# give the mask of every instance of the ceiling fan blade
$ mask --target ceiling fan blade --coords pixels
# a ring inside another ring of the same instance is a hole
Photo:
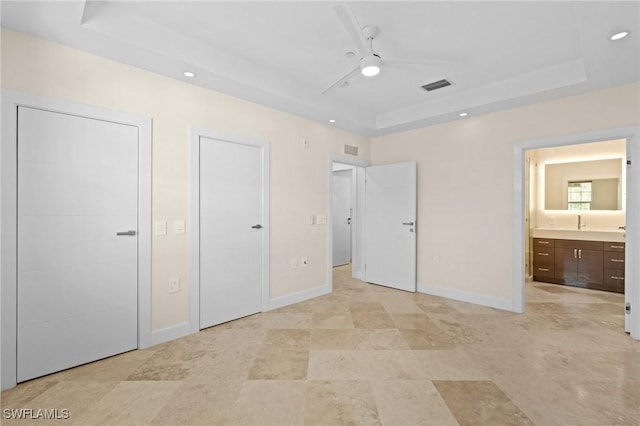
[[[362,57],[368,56],[370,52],[367,41],[357,20],[351,9],[347,5],[341,4],[334,6],[334,9],[354,43],[358,54]]]
[[[383,65],[394,66],[411,65],[415,65],[427,67],[439,67],[440,65],[436,62],[423,61],[419,60],[399,59],[383,59]]]
[[[345,75],[339,79],[334,83],[322,92],[320,93],[323,94],[339,86],[348,80],[355,75],[359,74],[361,71],[360,66],[357,66],[357,67],[350,71]]]

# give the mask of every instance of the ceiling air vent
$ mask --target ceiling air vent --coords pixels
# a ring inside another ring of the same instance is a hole
[[[429,92],[432,91],[440,89],[451,85],[452,83],[446,79],[443,79],[438,81],[427,84],[422,86],[423,89]]]
[[[357,156],[358,154],[358,147],[345,144],[344,147],[344,153],[347,154]]]

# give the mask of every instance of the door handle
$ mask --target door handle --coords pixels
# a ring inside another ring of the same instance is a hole
[[[350,217],[346,219],[346,224],[349,225],[351,224],[351,220],[352,220]]]
[[[136,231],[134,230],[131,230],[127,231],[121,231],[116,233],[117,236],[134,236],[136,235]]]
[[[574,249],[574,258],[577,258],[577,249]]]
[[[409,226],[413,226],[414,224],[414,222],[404,222],[401,224]]]
[[[258,224],[251,226],[252,229],[261,229],[262,227],[262,225]]]

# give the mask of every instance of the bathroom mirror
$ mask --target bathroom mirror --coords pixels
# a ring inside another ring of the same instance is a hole
[[[622,189],[621,185],[622,169],[622,158],[550,164],[545,164],[545,210],[573,210],[577,211],[590,210],[622,210]]]

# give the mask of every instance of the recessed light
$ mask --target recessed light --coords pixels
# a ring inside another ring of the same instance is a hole
[[[468,113],[467,112],[463,112],[459,114],[460,117],[464,117],[468,116]]]
[[[192,78],[196,76],[196,74],[190,71],[186,71],[182,74],[187,77]]]
[[[337,121],[334,119],[330,119],[329,121],[330,123],[334,123]]]
[[[630,33],[627,31],[622,31],[615,34],[610,37],[610,40],[615,41],[625,38]]]

